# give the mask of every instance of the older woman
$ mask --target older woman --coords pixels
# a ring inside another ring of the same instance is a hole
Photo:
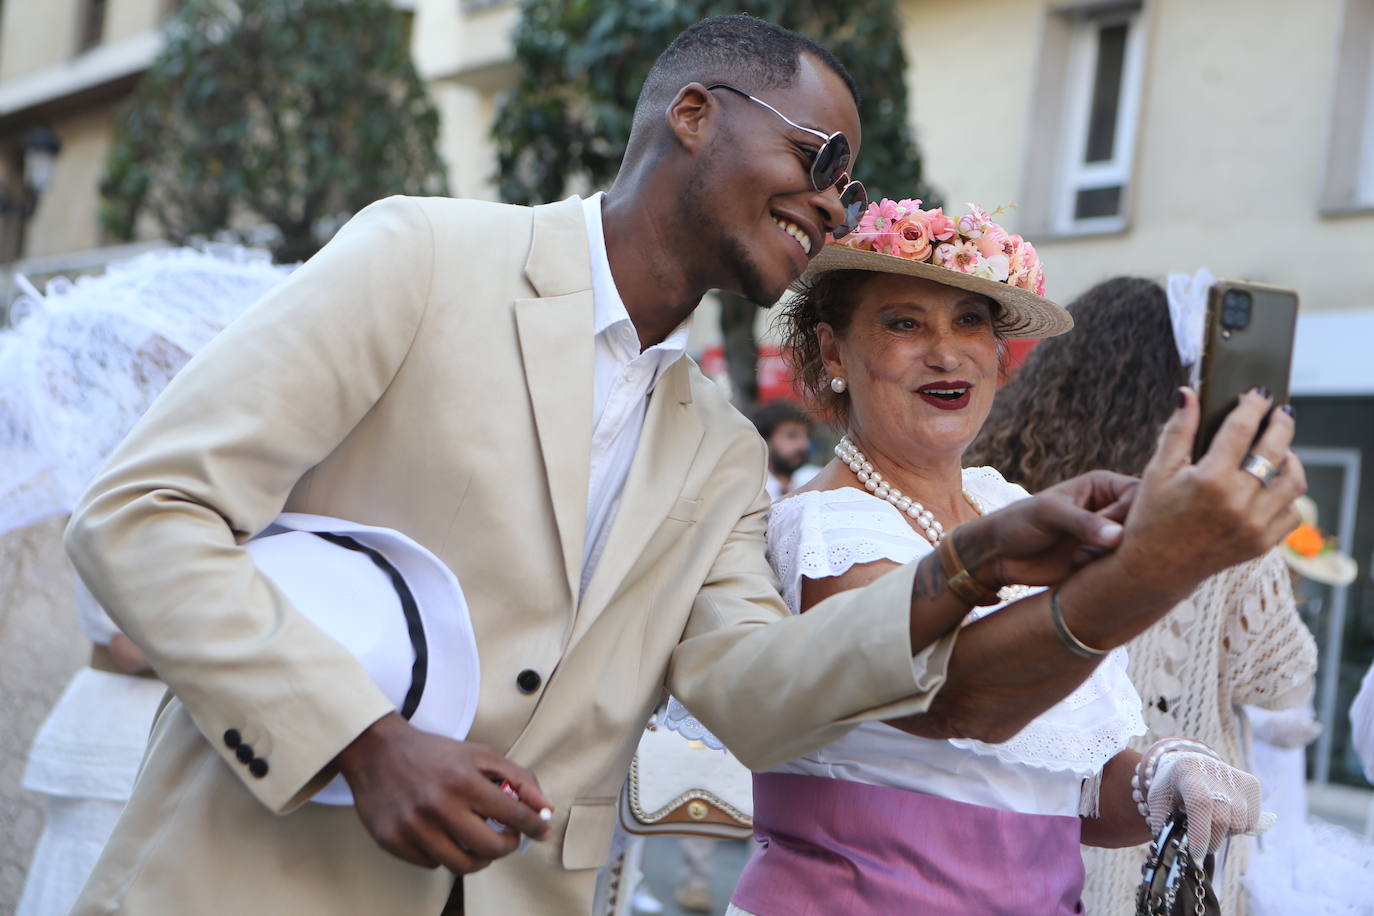
[[[966,625],[1018,600],[1044,605],[1067,649],[1101,661],[1082,686],[1002,743],[911,734],[893,725],[931,733],[916,723],[864,723],[820,750],[755,777],[755,831],[761,845],[735,889],[731,913],[764,916],[805,913],[1062,914],[1082,912],[1080,842],[1116,846],[1139,843],[1181,802],[1188,812],[1196,846],[1215,848],[1228,833],[1255,829],[1261,821],[1258,784],[1198,743],[1182,741],[1154,746],[1143,757],[1126,742],[1146,730],[1123,652],[1094,649],[1066,627],[1056,591],[987,587],[972,577],[954,575],[960,594],[973,608]],[[976,207],[958,223],[914,200],[873,204],[857,232],[818,255],[783,315],[798,375],[812,397],[847,430],[832,462],[796,494],[773,505],[769,528],[769,553],[790,609],[799,614],[831,594],[861,586],[933,551],[948,576],[961,566],[951,533],[957,526],[1028,495],[991,468],[962,469],[960,458],[987,418],[1005,365],[1005,338],[1059,335],[1073,324],[1064,310],[1043,297],[1043,275],[1033,245],[1003,230]]]

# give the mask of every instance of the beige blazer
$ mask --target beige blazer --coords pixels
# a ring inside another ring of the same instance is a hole
[[[687,358],[671,366],[657,385],[604,555],[581,601],[577,601],[588,489],[593,367],[593,305],[587,240],[578,199],[532,209],[459,200],[391,198],[365,209],[319,254],[194,357],[116,452],[75,513],[66,544],[84,579],[121,627],[141,645],[176,696],[158,719],[136,792],[76,913],[438,913],[454,879],[401,862],[374,845],[352,810],[302,803],[328,779],[335,754],[390,706],[354,660],[304,619],[254,567],[241,544],[285,508],[402,529],[449,564],[465,587],[481,655],[482,693],[470,737],[533,769],[557,805],[553,839],[464,880],[469,914],[588,913],[596,868],[605,862],[615,820],[614,801],[643,725],[665,684],[749,765],[765,768],[832,741],[859,721],[921,711],[942,682],[952,636],[912,657],[907,620],[912,571],[905,569],[796,618],[785,613],[765,559],[765,448],[751,427]],[[517,677],[536,672],[538,689],[522,693]]]

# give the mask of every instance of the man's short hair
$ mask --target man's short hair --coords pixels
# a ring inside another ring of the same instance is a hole
[[[809,413],[796,404],[786,401],[773,401],[757,409],[752,416],[752,421],[759,433],[765,441],[769,440],[777,428],[787,423],[800,423],[810,431],[812,422]]]
[[[659,56],[646,78],[637,102],[634,118],[636,128],[642,128],[646,120],[659,117],[681,88],[691,82],[700,82],[706,85],[719,82],[729,83],[752,93],[791,85],[797,74],[801,54],[807,54],[817,59],[842,79],[858,107],[858,90],[851,75],[831,53],[807,37],[750,15],[735,14],[704,19],[687,28]]]

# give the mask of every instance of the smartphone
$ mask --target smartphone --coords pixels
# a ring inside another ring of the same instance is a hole
[[[1198,390],[1201,409],[1201,422],[1192,457],[1197,461],[1208,449],[1219,428],[1242,394],[1262,385],[1273,393],[1275,407],[1287,403],[1298,301],[1296,290],[1266,284],[1221,280],[1209,287],[1203,345],[1198,370]]]

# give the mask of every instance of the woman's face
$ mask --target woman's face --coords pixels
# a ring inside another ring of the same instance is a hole
[[[998,341],[993,332],[992,302],[986,297],[921,278],[873,273],[853,289],[853,315],[844,337],[836,337],[828,324],[819,326],[821,352],[831,377],[844,377],[850,400],[850,428],[871,448],[892,455],[909,455],[918,464],[926,456],[959,456],[979,432],[991,408],[999,376]]]

